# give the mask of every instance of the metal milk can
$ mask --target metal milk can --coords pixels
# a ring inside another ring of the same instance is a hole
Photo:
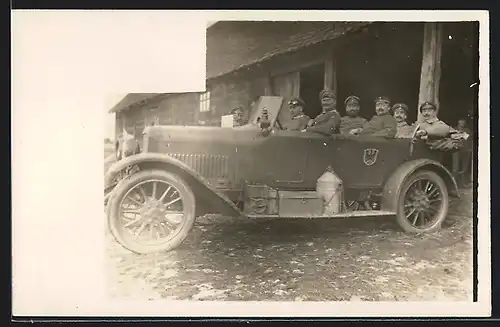
[[[326,215],[332,215],[340,212],[341,208],[343,189],[342,181],[334,172],[330,165],[325,172],[318,178],[317,182],[316,191],[319,197],[323,199],[324,204],[323,213]]]

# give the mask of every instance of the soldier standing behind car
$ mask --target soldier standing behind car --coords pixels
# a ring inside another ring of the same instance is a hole
[[[397,103],[392,107],[393,115],[397,123],[397,127],[396,138],[412,138],[413,133],[414,129],[414,126],[408,124],[406,120],[408,113],[408,106],[403,103]]]
[[[355,129],[350,132],[350,134],[355,135],[368,135],[389,138],[394,138],[396,134],[397,130],[397,123],[394,117],[390,113],[390,100],[387,96],[382,96],[375,99],[376,111],[376,115],[361,128]]]
[[[365,118],[359,116],[360,106],[360,100],[358,96],[351,95],[346,98],[344,102],[346,110],[346,116],[341,118],[340,127],[340,134],[348,134],[351,130],[363,127],[366,122],[367,122]]]
[[[452,169],[453,173],[456,178],[459,185],[462,186],[468,186],[471,181],[472,150],[472,137],[470,137],[464,142],[463,147],[452,155],[453,161],[453,165]],[[456,129],[457,131],[466,133],[470,136],[472,136],[472,133],[470,129],[466,127],[466,122],[467,124],[465,117],[458,120]]]
[[[322,109],[322,113],[320,114],[311,121],[306,129],[302,130],[303,131],[318,133],[328,136],[339,132],[340,122],[341,118],[340,114],[336,111],[336,97],[333,91],[329,89],[325,89],[321,91],[319,96],[321,101]]]
[[[294,98],[288,102],[288,104],[291,116],[291,120],[287,126],[287,130],[292,131],[300,131],[306,128],[311,118],[303,113],[303,109],[305,104],[303,100],[299,98]]]

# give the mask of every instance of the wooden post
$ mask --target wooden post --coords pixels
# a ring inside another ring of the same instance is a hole
[[[120,131],[122,130],[122,126],[123,124],[121,114],[118,112],[116,112],[115,115],[115,142],[119,137]]]
[[[325,88],[331,89],[337,96],[337,91],[336,70],[336,60],[332,53],[326,60],[325,63],[324,87]]]
[[[268,75],[264,77],[264,95],[267,96],[271,96],[275,95],[274,92],[273,87],[272,78],[270,74],[268,74]]]
[[[434,102],[439,110],[439,88],[441,72],[442,23],[426,22],[424,25],[423,52],[421,72],[419,98],[419,106],[426,101]],[[418,110],[417,119],[420,122],[423,118]]]
[[[120,131],[119,130],[120,136],[121,138],[123,135],[123,131],[126,129],[127,125],[127,112],[123,110],[122,113],[122,127]]]

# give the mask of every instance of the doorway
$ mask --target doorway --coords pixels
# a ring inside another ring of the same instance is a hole
[[[319,94],[324,87],[325,64],[318,64],[306,68],[300,71],[300,96],[305,103],[304,112],[307,115],[311,118],[315,118],[322,111],[321,107],[321,103],[319,98]]]
[[[397,102],[404,102],[409,108],[408,123],[415,121],[417,114],[422,54],[423,23],[397,23],[385,24],[378,30],[376,29],[339,50],[337,61],[337,73],[338,93],[337,106],[341,115],[345,114],[344,99],[350,95],[357,95],[361,100],[360,116],[370,120],[375,113],[374,99],[379,96],[387,96],[391,98],[393,104]]]
[[[478,97],[479,65],[479,22],[463,22],[455,23],[443,23],[443,39],[441,59],[441,74],[439,96],[440,101],[439,118],[450,125],[455,126],[459,119],[463,118],[467,120],[470,129],[474,129],[473,118],[477,115]]]

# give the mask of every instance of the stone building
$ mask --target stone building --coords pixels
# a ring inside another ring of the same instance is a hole
[[[479,22],[322,22],[220,21],[207,28],[207,58],[206,93],[160,94],[130,94],[109,111],[116,114],[116,136],[125,128],[139,136],[144,126],[149,124],[220,125],[220,117],[227,114],[236,106],[250,107],[252,100],[261,95],[279,95],[287,99],[300,95],[306,103],[306,113],[312,118],[320,112],[319,91],[325,87],[331,88],[337,93],[339,110],[343,114],[343,99],[353,93],[361,98],[361,115],[369,119],[374,113],[373,99],[377,96],[387,95],[395,102],[405,102],[410,108],[409,122],[418,119],[418,104],[428,100],[438,103],[440,118],[454,125],[459,117],[475,114],[477,106],[477,86],[469,87],[478,80],[478,36]]]

